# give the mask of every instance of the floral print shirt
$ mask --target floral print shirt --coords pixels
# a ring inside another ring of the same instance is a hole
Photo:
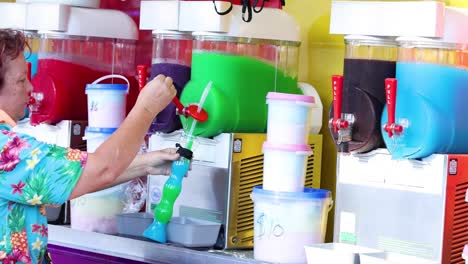
[[[86,152],[82,152],[78,150],[64,148],[38,141],[32,137],[11,131],[8,125],[0,124],[0,263],[32,263],[42,263],[48,240],[48,229],[45,211],[45,205],[59,206],[67,201],[81,174],[87,158]]]

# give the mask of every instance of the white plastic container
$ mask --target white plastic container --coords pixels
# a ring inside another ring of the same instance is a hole
[[[363,264],[439,264],[440,262],[412,256],[401,254],[390,252],[383,252],[379,253],[366,253],[360,255],[360,263]]]
[[[264,160],[263,179],[263,188],[266,190],[282,192],[302,192],[305,184],[305,174],[307,158],[312,152],[309,145],[292,145],[276,144],[266,141],[263,145]]]
[[[325,243],[323,244],[306,245],[305,250],[307,259],[307,263],[312,264],[322,263],[333,264],[360,264],[360,254],[365,253],[379,253],[383,251],[379,250],[360,246],[342,243]]]
[[[119,185],[100,191],[82,196],[71,201],[71,228],[80,230],[111,234],[115,234],[118,232],[116,215],[123,212],[124,204],[124,184]],[[117,128],[94,128],[88,127],[85,131],[85,135],[84,139],[87,140],[87,151],[91,153],[95,151]]]
[[[98,147],[112,135],[117,129],[118,128],[103,128],[87,127],[85,130],[85,134],[83,138],[83,139],[87,141],[87,152],[92,153],[94,153]]]
[[[278,263],[306,263],[305,246],[317,243],[323,243],[325,236],[327,223],[328,213],[332,207],[331,191],[326,190],[306,188],[301,192],[273,192],[262,189],[261,186],[255,186],[252,191],[251,197],[254,203],[254,258],[257,260]]]
[[[50,3],[69,5],[79,7],[95,8],[99,8],[100,4],[100,0],[50,0],[46,1],[42,0],[16,0],[17,3],[45,3],[43,2]]]
[[[91,84],[88,84],[85,91],[88,97],[88,124],[90,127],[111,128],[118,128],[126,116],[126,95],[128,94],[129,82],[124,76],[118,75],[107,75],[98,79]],[[110,78],[117,78],[125,80],[128,84],[100,84],[100,82]]]
[[[466,245],[465,244],[464,249],[462,253],[462,257],[465,261],[465,264],[468,264],[468,245]]]
[[[314,105],[315,101],[314,97],[310,96],[283,93],[269,92],[266,101],[268,106],[267,141],[275,143],[301,145],[306,144],[310,129],[311,119],[310,120],[312,106]]]
[[[79,230],[111,234],[117,234],[118,230],[117,225],[117,220],[116,215],[123,212],[124,204],[124,193],[122,184],[108,189],[82,196],[71,201],[71,228]]]

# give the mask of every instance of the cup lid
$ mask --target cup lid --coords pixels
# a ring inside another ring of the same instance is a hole
[[[281,198],[289,198],[308,199],[327,198],[331,197],[331,191],[322,189],[310,188],[304,188],[303,192],[275,192],[277,191],[264,190],[262,186],[255,186],[252,193],[255,194],[274,196]]]
[[[86,87],[86,91],[93,90],[110,90],[123,91],[127,91],[128,89],[128,85],[126,84],[87,84]]]
[[[267,99],[276,100],[298,101],[309,103],[315,103],[315,98],[311,96],[302,95],[296,94],[280,93],[276,92],[269,92],[266,97]]]
[[[117,129],[118,128],[100,128],[92,127],[88,127],[85,129],[85,133],[99,133],[110,134],[114,133]]]

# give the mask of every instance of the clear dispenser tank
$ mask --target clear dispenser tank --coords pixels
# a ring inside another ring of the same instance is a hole
[[[343,81],[341,96],[334,96],[337,101],[333,103],[329,113],[330,117],[330,132],[338,148],[338,152],[356,152],[358,153],[367,152],[383,146],[380,124],[382,111],[385,104],[385,91],[384,82],[386,78],[393,78],[395,73],[397,54],[397,44],[393,39],[378,37],[353,35],[345,36],[346,49],[345,53]],[[334,123],[337,119],[346,121],[348,125],[346,128],[335,129]],[[335,105],[341,105],[342,113],[334,113]]]
[[[120,74],[125,76],[131,81],[130,90],[131,95],[127,99],[128,110],[137,97],[132,91],[132,87],[138,94],[138,88],[135,78],[135,42],[131,40],[66,35],[60,34],[41,34],[38,53],[38,70],[32,81],[33,85],[33,97],[37,100],[32,107],[31,124],[37,124],[42,123],[55,124],[63,120],[87,120],[87,98],[85,92],[86,85],[107,74]],[[117,78],[111,81],[118,82]]]
[[[196,32],[193,46],[191,80],[187,85],[182,93],[181,100],[184,105],[198,103],[201,99],[205,87],[211,82],[212,86],[202,108],[208,112],[208,120],[197,124],[194,130],[194,135],[208,137],[215,136],[224,132],[255,132],[262,133],[266,131],[267,117],[266,94],[271,91],[298,94],[302,94],[297,82],[298,74],[298,59],[300,42],[223,36],[223,34]],[[192,121],[181,117],[184,127],[189,128]]]
[[[175,31],[153,31],[153,48],[151,74],[151,80],[159,74],[171,77],[173,79],[175,87],[177,91],[177,97],[180,97],[183,89],[190,79],[191,73],[192,47],[193,42],[191,33],[187,33]],[[169,133],[182,128],[180,119],[177,115],[175,105],[171,103],[157,115],[149,129],[149,133],[160,132]]]
[[[394,110],[389,114],[385,108],[382,118],[382,130],[385,143],[394,158],[423,158],[435,153],[446,153],[455,154],[468,152],[468,125],[466,121],[468,90],[468,48],[466,44],[445,43],[437,40],[422,38],[398,38],[399,44],[398,60],[396,70],[396,102]],[[399,127],[398,131],[385,129],[387,127]],[[391,119],[395,120],[395,124],[390,124]]]

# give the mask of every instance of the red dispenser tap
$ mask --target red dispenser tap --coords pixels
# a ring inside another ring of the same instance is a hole
[[[191,104],[186,107],[185,108],[177,97],[173,97],[173,103],[174,103],[177,109],[177,113],[186,117],[190,116],[199,122],[203,122],[207,120],[208,116],[207,112],[203,109],[198,110],[198,105],[194,104]],[[139,86],[140,92],[146,84],[148,75],[147,66],[145,65],[138,65],[137,68],[137,73]]]
[[[385,81],[386,100],[387,108],[388,119],[387,124],[384,125],[384,129],[388,134],[389,138],[396,134],[400,134],[404,131],[402,126],[395,123],[396,96],[397,94],[396,87],[397,89],[397,79],[393,78],[386,78]]]
[[[137,74],[138,80],[139,88],[140,92],[146,84],[148,76],[148,66],[144,65],[138,65],[137,68]]]
[[[342,102],[343,80],[343,76],[339,75],[333,75],[332,77],[333,97],[334,117],[333,115],[332,125],[334,129],[334,132],[337,133],[339,129],[344,129],[348,128],[349,124],[348,121],[341,119],[342,113]]]
[[[30,82],[31,82],[31,78],[32,66],[30,62],[27,62],[27,71],[28,69],[27,73],[27,77]]]
[[[36,99],[33,97],[31,92],[28,93],[29,99],[29,100],[27,104],[28,107],[36,104]]]
[[[33,97],[31,92],[28,93],[29,99],[27,106],[28,106],[28,107],[35,104],[36,102],[35,98]],[[31,67],[32,67],[30,62],[27,62],[27,70],[28,68],[27,77],[28,81],[31,82]]]

